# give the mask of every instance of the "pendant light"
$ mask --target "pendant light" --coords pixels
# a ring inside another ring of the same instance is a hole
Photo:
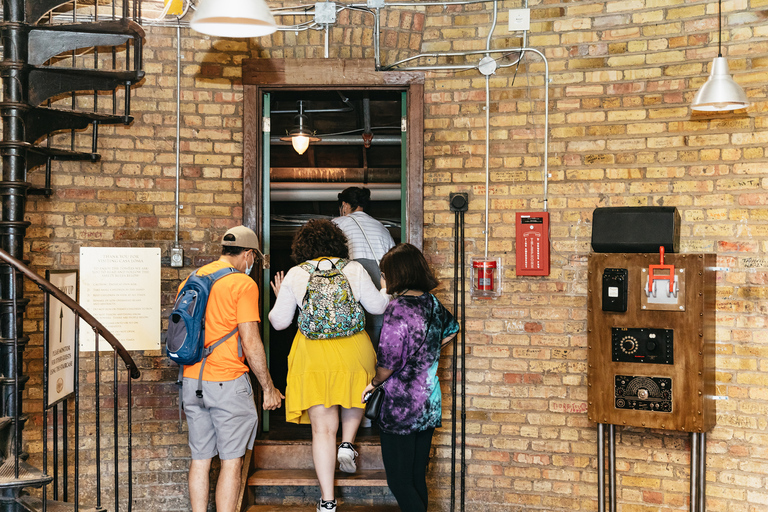
[[[749,107],[749,102],[743,89],[731,77],[727,61],[722,55],[722,19],[721,8],[722,0],[718,0],[718,55],[713,61],[710,75],[708,79],[695,96],[691,106],[692,110],[697,111],[717,112],[728,111]]]
[[[190,24],[191,28],[204,34],[221,37],[244,38],[259,37],[274,33],[277,29],[277,25],[265,0],[200,0]]]
[[[291,142],[294,149],[301,156],[307,149],[310,142],[317,142],[322,139],[316,136],[313,130],[311,130],[308,116],[304,112],[304,100],[298,100],[298,115],[294,117],[294,126],[285,137],[281,137],[281,141]]]

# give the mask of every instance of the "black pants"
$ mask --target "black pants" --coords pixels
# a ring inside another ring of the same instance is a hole
[[[380,432],[382,456],[387,478],[388,486],[395,497],[402,512],[426,512],[428,501],[428,493],[426,481],[426,474],[434,428],[407,435],[388,434],[390,433]]]

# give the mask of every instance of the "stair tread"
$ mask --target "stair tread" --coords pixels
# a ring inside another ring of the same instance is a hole
[[[307,512],[313,512],[318,509],[316,504],[308,505],[292,505],[253,505],[245,512],[284,512],[288,511]],[[344,510],[344,512],[399,512],[400,508],[396,505],[345,505],[340,506],[338,510]]]
[[[319,485],[314,469],[257,469],[248,479],[248,486],[315,486]],[[386,473],[382,468],[372,470],[360,470],[353,474],[336,471],[335,476],[335,486],[379,487],[386,486]]]
[[[315,504],[307,505],[301,505],[292,504],[288,505],[254,505],[248,508],[246,512],[284,512],[288,511],[307,512],[313,512],[317,509]],[[396,505],[344,505],[338,509],[347,512],[397,512],[401,509]]]

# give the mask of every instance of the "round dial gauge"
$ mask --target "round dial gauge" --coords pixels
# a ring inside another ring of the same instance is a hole
[[[631,336],[626,336],[620,340],[620,344],[621,350],[626,354],[632,354],[636,352],[638,348],[638,341]]]

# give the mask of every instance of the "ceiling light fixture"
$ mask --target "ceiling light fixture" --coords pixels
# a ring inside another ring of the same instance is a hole
[[[749,102],[743,89],[731,77],[727,61],[722,55],[722,15],[721,11],[722,5],[722,0],[718,0],[718,55],[713,61],[710,75],[708,79],[695,96],[691,106],[692,110],[697,111],[715,112],[728,111],[749,107]]]
[[[220,37],[247,38],[264,36],[274,33],[277,29],[277,24],[265,0],[200,0],[190,24],[191,28],[201,33]]]
[[[308,116],[304,112],[304,100],[298,100],[298,114],[294,118],[294,127],[285,137],[281,137],[281,141],[291,142],[294,149],[301,156],[307,149],[310,142],[317,142],[321,140],[319,137],[315,136],[315,132],[311,130]]]

